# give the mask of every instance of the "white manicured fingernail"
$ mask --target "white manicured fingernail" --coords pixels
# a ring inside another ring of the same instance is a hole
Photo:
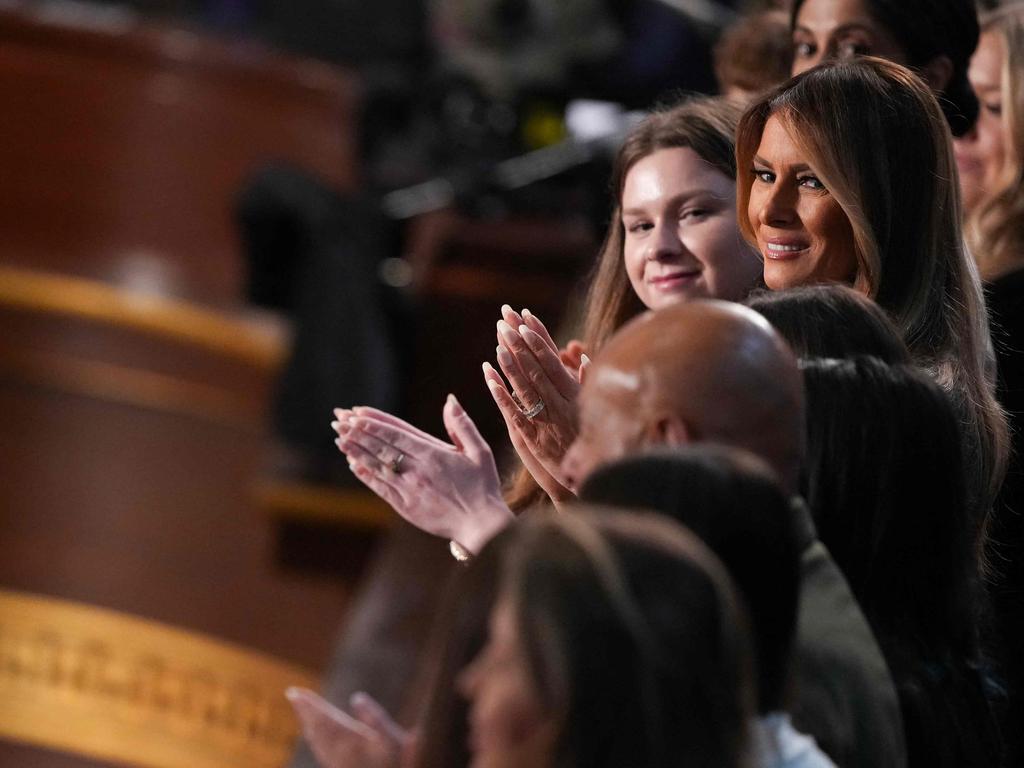
[[[524,308],[521,313],[522,317],[526,318],[530,317],[532,313],[530,311],[528,308]]]
[[[581,354],[581,364],[585,364],[589,365],[591,363],[591,359],[585,354]]]
[[[498,330],[501,335],[508,340],[514,341],[515,337],[515,332],[509,324],[503,320],[498,322]]]

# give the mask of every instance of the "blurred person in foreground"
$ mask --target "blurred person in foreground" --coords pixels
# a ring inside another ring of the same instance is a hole
[[[521,521],[490,541],[464,573],[439,620],[432,691],[414,750],[387,752],[388,736],[377,738],[373,728],[351,723],[330,750],[322,740],[316,754],[323,768],[464,768],[469,765],[517,768],[619,768],[671,768],[682,763],[700,768],[750,768],[753,685],[746,623],[724,567],[696,537],[676,522],[654,515],[580,510],[558,517],[540,514]],[[325,726],[310,691],[290,690],[308,737]]]

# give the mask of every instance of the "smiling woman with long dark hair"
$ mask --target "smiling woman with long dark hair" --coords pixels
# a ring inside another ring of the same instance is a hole
[[[1003,476],[1007,447],[1006,423],[987,372],[991,353],[984,302],[978,277],[965,247],[961,227],[961,205],[950,135],[940,108],[928,87],[908,69],[885,60],[866,57],[823,65],[798,76],[754,103],[741,119],[737,140],[737,163],[747,174],[737,188],[741,230],[760,250],[765,260],[764,281],[771,290],[829,281],[846,282],[881,306],[894,322],[913,357],[952,396],[964,422],[964,445],[968,462],[970,505],[980,532]]]

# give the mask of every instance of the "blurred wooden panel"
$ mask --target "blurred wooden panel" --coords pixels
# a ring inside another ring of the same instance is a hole
[[[239,244],[231,220],[233,200],[246,176],[267,161],[284,160],[303,166],[345,189],[355,185],[354,124],[355,85],[351,77],[326,66],[273,54],[252,44],[222,42],[181,30],[142,26],[107,14],[100,25],[33,15],[26,3],[0,12],[0,164],[0,260],[90,277],[220,305],[238,303],[243,276]]]
[[[280,565],[275,530],[259,499],[258,484],[269,440],[263,424],[283,342],[236,317],[211,313],[197,306],[149,298],[133,305],[131,297],[104,294],[111,289],[63,278],[21,275],[23,283],[51,279],[89,295],[105,295],[119,312],[75,313],[74,302],[0,302],[0,465],[5,469],[0,491],[0,588],[64,599],[207,634],[312,670],[323,669],[351,592],[344,579],[323,579]],[[31,295],[14,270],[1,270],[0,299]],[[22,749],[0,741],[0,765],[16,765]],[[49,752],[32,752],[31,765],[64,766],[67,758],[45,759]],[[173,325],[153,318],[192,318],[175,337]],[[353,576],[366,552],[351,552]]]

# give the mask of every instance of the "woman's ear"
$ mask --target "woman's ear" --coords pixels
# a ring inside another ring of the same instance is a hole
[[[951,59],[945,55],[939,55],[930,60],[920,71],[921,76],[933,91],[938,92],[945,91],[949,85],[953,74],[953,65]]]

